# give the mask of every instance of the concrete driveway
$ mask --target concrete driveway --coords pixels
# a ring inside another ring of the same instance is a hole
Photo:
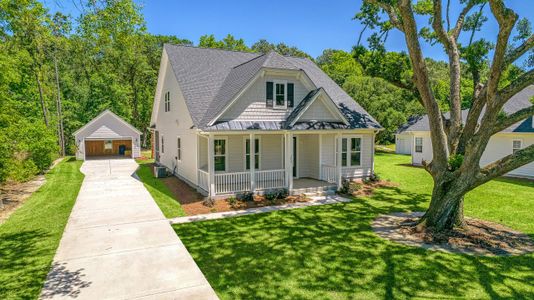
[[[94,299],[217,299],[216,295],[196,264],[148,192],[134,174],[137,164],[131,159],[110,159],[85,161],[81,170],[86,175],[54,259],[53,265],[41,293],[41,299],[61,299],[65,298]]]

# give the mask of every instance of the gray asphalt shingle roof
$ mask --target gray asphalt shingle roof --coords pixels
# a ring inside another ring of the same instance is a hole
[[[346,128],[381,128],[377,121],[373,118],[332,80],[314,63],[308,59],[278,55],[275,51],[264,54],[243,52],[178,45],[165,44],[164,48],[167,54],[174,73],[179,84],[195,126],[204,130],[242,130],[250,125],[245,122],[232,121],[208,126],[209,122],[214,119],[255,76],[262,68],[304,71],[317,88],[322,87],[337,105],[351,125]],[[255,122],[258,129],[283,128],[283,124],[275,126],[269,122]]]
[[[519,110],[533,105],[530,100],[534,95],[534,85],[531,85],[515,95],[504,105],[503,110],[506,114],[511,114]],[[408,123],[400,127],[397,133],[401,133],[417,131],[429,131],[429,124],[428,115],[418,116],[410,119]],[[528,118],[509,127],[501,132],[534,132],[533,116]],[[468,110],[462,110],[462,118],[464,125],[467,119]],[[448,112],[444,114],[446,118],[450,118]]]

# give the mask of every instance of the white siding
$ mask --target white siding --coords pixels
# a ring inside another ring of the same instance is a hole
[[[300,135],[297,135],[298,143],[297,161],[298,175],[300,177],[319,178],[319,140],[318,135],[312,134],[304,134]]]
[[[321,96],[312,103],[300,118],[299,120],[306,121],[314,120],[331,121],[338,121],[340,120],[339,116],[334,115],[326,106],[324,96]]]
[[[286,80],[289,82],[294,83],[294,106],[296,107],[301,100],[308,94],[309,90],[305,87],[303,83],[294,76],[272,76],[266,75],[266,76],[258,78],[241,96],[221,117],[220,120],[255,120],[284,121],[293,109],[275,109],[266,107],[266,82],[276,80]]]
[[[530,145],[534,144],[534,134],[524,134],[500,133],[493,136],[490,140],[482,156],[480,163],[481,167],[482,167],[512,153],[512,142],[514,139],[518,139],[522,140],[522,147],[526,147]],[[423,159],[429,162],[432,160],[432,148],[430,134],[425,132],[414,133],[412,144],[412,164],[417,165],[421,165]],[[508,174],[510,175],[526,177],[534,177],[534,163],[530,163],[511,172]],[[423,137],[423,153],[415,153],[415,137]]]
[[[88,123],[88,125],[75,135],[75,142],[77,146],[76,158],[82,160],[85,158],[84,139],[92,138],[103,139],[132,139],[132,151],[133,157],[141,157],[140,144],[140,134],[124,123],[125,121],[117,119],[113,114],[107,112]]]
[[[428,132],[418,132],[413,134],[412,139],[412,164],[415,165],[422,165],[422,161],[424,160],[428,162],[432,161],[432,145],[430,135]],[[416,153],[415,150],[415,138],[416,138],[420,136],[423,140],[423,148],[421,153]]]
[[[321,159],[321,164],[327,164],[325,165],[336,166],[335,149],[336,145],[335,140],[335,134],[323,134],[322,137]]]
[[[283,169],[284,153],[284,146],[283,142],[284,136],[282,135],[261,135],[261,170],[270,170]]]
[[[160,99],[156,100],[161,102],[157,114],[156,130],[159,130],[160,140],[163,135],[165,141],[164,153],[160,153],[160,163],[172,171],[174,170],[176,174],[194,184],[197,184],[197,136],[195,130],[191,128],[193,124],[177,81],[168,62],[167,56],[164,51],[163,58],[165,67],[160,71],[165,73],[163,76],[163,84],[161,84]],[[170,111],[165,113],[163,103],[164,99],[164,95],[168,90],[170,93]],[[176,160],[177,154],[177,137],[181,136],[182,152],[181,162]]]
[[[501,133],[495,135],[491,138],[481,159],[480,165],[484,166],[512,153],[512,146],[513,140],[522,140],[522,149],[530,145],[534,144],[534,134],[523,134]],[[530,163],[526,165],[514,170],[508,174],[510,175],[528,177],[534,177],[534,163]]]
[[[369,133],[364,134],[348,135],[343,135],[342,137],[361,136],[361,165],[358,167],[348,167],[342,168],[342,176],[347,177],[363,177],[371,175],[373,167],[373,158],[374,138],[373,134]]]
[[[411,154],[413,145],[413,138],[411,134],[397,134],[396,137],[396,146],[395,150],[397,154]]]

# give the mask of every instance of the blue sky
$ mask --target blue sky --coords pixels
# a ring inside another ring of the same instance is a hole
[[[362,0],[339,0],[333,1],[309,0],[305,1],[277,0],[266,1],[240,0],[213,1],[209,0],[185,1],[156,0],[135,1],[142,5],[148,31],[155,34],[175,35],[181,38],[185,38],[197,43],[200,36],[206,34],[214,34],[219,40],[229,33],[238,38],[243,38],[248,46],[263,38],[275,43],[282,42],[292,46],[296,46],[314,57],[319,56],[324,49],[331,48],[350,51],[355,42],[362,25],[351,19],[359,9]],[[514,9],[521,17],[526,17],[534,24],[533,0],[507,0],[507,5]],[[399,51],[405,49],[403,35],[396,31],[390,34],[387,45],[388,50]],[[69,0],[61,8],[55,1],[45,0],[45,4],[53,10],[59,9],[74,16],[78,13]],[[497,26],[486,8],[490,20],[486,23],[482,34],[490,40],[496,38]],[[437,59],[447,59],[440,48],[424,44],[425,55]],[[453,0],[452,12],[459,10]],[[455,20],[457,14],[453,14],[450,19]]]

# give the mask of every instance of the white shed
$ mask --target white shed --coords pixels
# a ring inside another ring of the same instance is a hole
[[[141,153],[140,148],[140,138],[141,132],[118,116],[109,110],[105,110],[95,118],[79,129],[74,133],[76,148],[76,158],[82,160],[89,158],[105,157],[109,156],[122,157],[129,157],[133,158],[140,157]]]

